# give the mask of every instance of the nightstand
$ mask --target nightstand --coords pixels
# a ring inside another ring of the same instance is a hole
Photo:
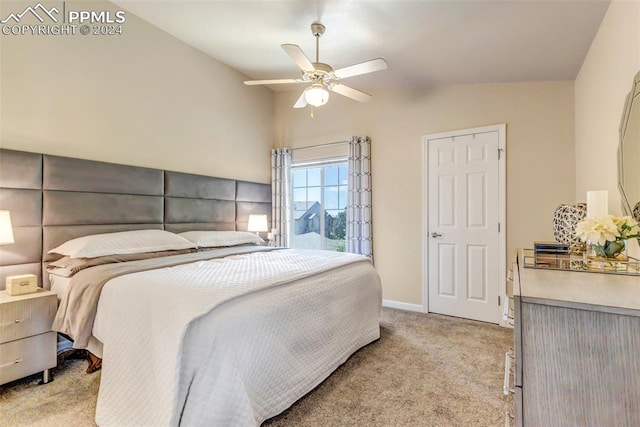
[[[5,291],[0,291],[0,385],[43,371],[43,383],[51,382],[50,369],[57,365],[56,350],[57,341],[55,332],[51,328],[57,308],[57,299],[56,294],[40,288],[35,293],[13,296],[8,295]]]

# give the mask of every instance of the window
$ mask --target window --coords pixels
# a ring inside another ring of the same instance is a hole
[[[324,249],[344,252],[346,245],[346,215],[348,168],[346,161],[342,160],[309,165],[292,166],[292,232],[292,244],[293,248],[312,249]]]

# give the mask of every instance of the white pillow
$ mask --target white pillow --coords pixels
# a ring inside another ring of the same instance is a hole
[[[249,232],[227,231],[191,231],[178,234],[201,248],[212,247],[220,247],[233,246],[247,244],[254,244],[258,245],[264,243],[263,239],[254,233]]]
[[[92,258],[109,255],[142,253],[169,250],[191,249],[197,247],[192,243],[176,234],[161,230],[137,230],[84,236],[66,242],[47,252],[65,255],[74,258]]]

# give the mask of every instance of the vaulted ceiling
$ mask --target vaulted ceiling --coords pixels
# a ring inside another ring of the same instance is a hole
[[[310,30],[311,22],[320,22],[326,26],[326,32],[320,39],[320,61],[338,68],[382,56],[388,63],[388,70],[364,76],[354,77],[348,83],[355,87],[419,87],[448,84],[563,80],[574,80],[607,9],[610,1],[592,0],[521,0],[499,1],[471,0],[413,0],[350,0],[328,1],[292,0],[284,1],[170,1],[115,0],[114,3],[254,79],[300,78],[300,71],[279,45],[285,43],[298,44],[313,61],[315,54],[315,40]],[[291,85],[279,85],[273,89],[289,89]]]

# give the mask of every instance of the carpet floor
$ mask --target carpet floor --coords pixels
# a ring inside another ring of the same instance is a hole
[[[265,422],[264,427],[299,426],[427,426],[431,427],[482,426],[499,426],[504,424],[504,412],[511,404],[511,398],[502,395],[502,379],[504,371],[504,352],[513,342],[513,330],[484,323],[433,314],[415,313],[383,308],[381,314],[381,338],[357,352],[325,381],[283,413]],[[54,382],[39,386],[40,375],[32,376],[0,387],[0,426],[95,426],[94,415],[101,373],[85,374],[86,361],[70,360],[55,371]]]

